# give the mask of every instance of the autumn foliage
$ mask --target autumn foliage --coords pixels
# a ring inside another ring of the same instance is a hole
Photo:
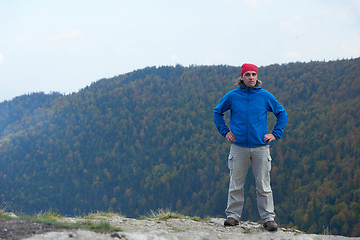
[[[240,73],[240,67],[224,66],[193,66],[185,67],[184,66],[150,67],[108,79],[102,79],[79,91],[70,95],[35,93],[18,97],[0,104],[0,192],[2,199],[13,202],[10,210],[31,214],[52,209],[63,215],[82,215],[97,211],[107,211],[118,212],[130,217],[137,217],[159,208],[168,209],[192,216],[223,216],[226,204],[228,181],[227,157],[229,145],[217,131],[213,123],[212,110],[226,92],[235,87],[233,83]],[[263,82],[262,87],[274,94],[290,115],[283,139],[272,143],[272,184],[277,216],[276,220],[281,226],[295,227],[308,232],[360,236],[360,58],[327,62],[277,64],[259,68],[259,77]],[[243,220],[259,220],[256,205],[254,182],[250,173],[246,186],[246,199]],[[270,115],[269,128],[274,124],[274,117]]]

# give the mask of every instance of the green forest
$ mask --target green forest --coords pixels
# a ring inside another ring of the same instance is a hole
[[[0,103],[0,193],[2,201],[11,202],[9,211],[30,214],[51,210],[63,215],[83,215],[97,211],[113,211],[129,217],[139,217],[159,208],[166,209],[186,215],[204,217],[225,217],[224,212],[226,205],[229,176],[227,165],[229,143],[218,133],[213,121],[213,109],[226,92],[235,88],[234,81],[240,74],[240,67],[222,65],[210,66],[178,66],[149,67],[107,79],[101,79],[75,93],[67,95],[56,93],[31,93]],[[309,233],[326,233],[348,236],[360,236],[360,58],[325,62],[275,64],[259,68],[259,78],[263,83],[262,87],[272,93],[286,109],[289,117],[283,138],[271,143],[272,165],[272,186],[277,215],[276,220],[282,227],[294,227]],[[254,180],[250,169],[247,180],[245,194],[246,200],[242,220],[258,221]],[[274,124],[275,118],[269,113],[269,132]]]

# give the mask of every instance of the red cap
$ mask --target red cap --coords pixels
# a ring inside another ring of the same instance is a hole
[[[247,63],[244,63],[241,67],[241,75],[242,77],[244,73],[248,71],[255,71],[258,75],[258,69],[256,65]]]

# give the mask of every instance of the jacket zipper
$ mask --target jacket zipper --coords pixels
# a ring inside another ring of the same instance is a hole
[[[247,145],[249,148],[249,105],[250,101],[249,96],[250,92],[250,88],[247,88],[247,114],[246,118],[247,117],[246,121],[247,125]]]

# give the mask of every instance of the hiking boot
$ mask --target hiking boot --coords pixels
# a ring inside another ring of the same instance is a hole
[[[263,225],[266,230],[271,231],[277,231],[278,227],[277,224],[273,221],[269,221],[267,222]]]
[[[230,217],[228,218],[224,221],[224,226],[234,226],[239,225],[239,221],[238,221],[235,219]]]

